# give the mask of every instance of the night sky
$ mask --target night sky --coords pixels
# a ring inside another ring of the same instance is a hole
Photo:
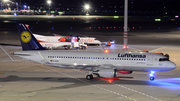
[[[96,12],[94,11],[103,12],[116,12],[124,13],[121,11],[124,11],[124,0],[51,0],[52,2],[51,6],[51,10],[54,10],[67,11],[67,8],[69,11],[73,11],[82,12],[82,11],[84,8],[82,7],[86,4],[89,4],[90,6],[90,11]],[[153,14],[158,13],[162,15],[166,13],[173,15],[176,14],[174,15],[180,14],[180,0],[129,0],[129,5],[128,10],[132,13],[146,13]],[[18,2],[19,6],[22,6],[18,8],[22,8],[24,4],[30,6],[31,9],[36,10],[40,10],[38,9],[44,10],[48,10],[49,6],[47,3],[47,0],[10,0],[14,2],[14,3]],[[2,1],[4,0],[0,0]]]
[[[170,10],[179,11],[180,0],[129,0],[129,4],[130,8],[129,6],[130,9],[140,10],[144,9],[142,10],[165,10],[163,9]],[[119,8],[124,4],[124,0],[51,0],[56,7],[61,6],[59,5],[60,3],[62,7],[64,5],[69,6],[67,5],[72,6],[81,6],[85,4],[85,3],[89,3],[92,7],[98,8],[102,6],[109,8],[107,7],[109,6],[113,6],[111,7],[115,9],[118,8]],[[39,5],[43,3],[44,4],[46,4],[47,0],[12,0],[10,1],[17,2],[21,2],[21,4],[25,4],[25,3],[30,5],[34,5],[34,3],[39,3]],[[114,6],[118,6],[115,8],[114,7]],[[133,9],[132,7],[133,5]]]

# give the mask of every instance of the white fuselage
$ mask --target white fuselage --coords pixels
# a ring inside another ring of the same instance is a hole
[[[33,34],[37,40],[41,43],[44,43],[42,42],[47,43],[56,43],[54,44],[58,43],[62,43],[58,40],[61,38],[66,36],[42,36],[44,35]],[[93,37],[78,37],[80,38],[79,42],[83,42],[87,44],[101,44],[101,42],[95,38]]]
[[[60,41],[58,41],[61,36],[46,36],[35,34],[33,34],[36,39],[40,42],[51,43],[58,43]]]
[[[166,58],[165,56],[157,54],[151,53],[138,53],[118,52],[111,52],[107,53],[101,52],[97,52],[77,51],[49,51],[45,50],[43,51],[39,51],[35,50],[37,51],[26,51],[14,52],[14,55],[16,55],[26,59],[34,61],[40,63],[56,67],[67,68],[76,68],[88,70],[96,69],[93,67],[100,68],[114,68],[118,70],[135,71],[158,71],[156,72],[167,71],[172,70],[176,68],[176,66],[173,62],[169,61],[159,61],[160,58]]]

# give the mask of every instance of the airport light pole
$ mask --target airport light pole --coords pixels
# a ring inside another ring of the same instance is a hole
[[[49,14],[50,16],[50,11],[51,1],[49,0],[47,2],[49,5]]]
[[[9,11],[9,5],[11,4],[7,4],[8,8]]]
[[[128,0],[125,0],[124,13],[124,44],[123,48],[125,52],[127,51],[128,47],[127,43],[128,45]]]
[[[18,12],[18,3],[16,1],[16,9]]]
[[[5,3],[6,6],[6,2],[10,1],[8,0],[3,0]]]
[[[87,3],[84,7],[85,7],[85,10],[87,10],[86,13],[86,15],[90,15],[88,13],[88,11],[90,7]]]

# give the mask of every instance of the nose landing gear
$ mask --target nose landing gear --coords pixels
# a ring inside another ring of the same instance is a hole
[[[153,81],[154,79],[154,75],[152,75],[156,72],[152,71],[150,73],[150,80]]]

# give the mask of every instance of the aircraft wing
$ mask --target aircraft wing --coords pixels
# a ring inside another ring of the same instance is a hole
[[[56,43],[58,42],[54,43],[47,43],[41,42],[43,43],[39,43],[44,47],[61,47],[71,45],[71,43],[69,42],[60,42]]]

